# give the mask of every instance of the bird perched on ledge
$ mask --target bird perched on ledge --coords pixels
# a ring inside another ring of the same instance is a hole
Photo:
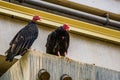
[[[9,62],[13,61],[13,58],[18,55],[22,55],[21,56],[25,54],[26,53],[29,48],[30,50],[30,48],[35,40],[37,39],[38,35],[38,28],[36,24],[36,21],[41,19],[40,18],[39,16],[33,16],[33,19],[23,28],[18,32],[12,40],[9,45],[10,45],[9,49],[5,52],[6,56],[6,61],[11,61]]]
[[[66,24],[64,24],[64,25],[59,27],[51,33],[48,35],[46,46],[46,53],[52,54],[53,55],[62,56],[66,56],[67,52],[69,46],[70,38],[68,31],[70,30],[70,26]]]

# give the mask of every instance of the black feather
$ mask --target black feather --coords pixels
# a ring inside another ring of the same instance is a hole
[[[61,27],[58,28],[49,34],[47,39],[46,48],[46,53],[53,54],[53,55],[57,55],[58,51],[59,51],[61,56],[65,56],[64,53],[65,52],[67,52],[69,45],[69,40],[70,42],[69,37],[69,33]],[[64,39],[61,38],[64,37]]]
[[[4,53],[8,54],[6,56],[6,61],[12,61],[15,56],[20,55],[24,55],[28,48],[29,49],[30,48],[35,40],[36,38],[37,40],[38,34],[38,30],[37,26],[35,22],[32,21],[28,23],[28,25],[21,29],[15,36],[10,43],[10,48]]]

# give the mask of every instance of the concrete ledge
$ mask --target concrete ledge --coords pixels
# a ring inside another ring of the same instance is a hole
[[[60,77],[64,74],[68,74],[71,78],[72,76],[72,80],[120,80],[120,72],[115,71],[99,67],[93,65],[85,64],[78,62],[72,60],[67,58],[61,57],[60,59],[59,57],[47,54],[43,54],[39,52],[35,51],[31,51],[27,53],[18,61],[1,77],[0,80],[39,80],[38,77],[38,73],[40,69],[45,69],[49,72],[50,76],[50,80],[60,80]]]

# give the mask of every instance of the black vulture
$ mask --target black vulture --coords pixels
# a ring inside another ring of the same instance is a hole
[[[46,46],[46,53],[59,56],[66,56],[67,52],[69,46],[70,38],[68,31],[70,30],[70,26],[66,25],[68,24],[62,24],[64,25],[57,28],[57,29],[51,32],[48,36]]]
[[[40,18],[39,16],[33,16],[32,20],[23,28],[16,34],[12,40],[9,45],[10,45],[9,49],[5,52],[6,56],[6,61],[11,61],[9,62],[13,61],[13,58],[18,55],[22,55],[21,56],[25,54],[26,53],[29,48],[30,50],[30,48],[35,40],[37,39],[38,35],[38,28],[36,24],[36,21],[41,19]]]

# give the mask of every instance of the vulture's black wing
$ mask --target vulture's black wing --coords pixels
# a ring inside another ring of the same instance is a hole
[[[53,54],[54,54],[54,48],[56,44],[56,38],[57,36],[55,31],[54,31],[48,35],[46,46],[46,53]]]
[[[70,39],[70,37],[68,31],[66,34],[66,45],[65,49],[66,47],[66,53],[68,48],[69,47]]]
[[[27,26],[20,30],[13,39],[10,43],[10,47],[6,52],[7,55],[6,58],[7,56],[6,61],[8,60],[12,61],[14,57],[14,56],[19,55],[23,55],[27,50],[28,49],[30,48],[34,41],[37,37],[38,35],[38,31],[36,27],[35,25],[35,27],[31,25],[27,25]]]

